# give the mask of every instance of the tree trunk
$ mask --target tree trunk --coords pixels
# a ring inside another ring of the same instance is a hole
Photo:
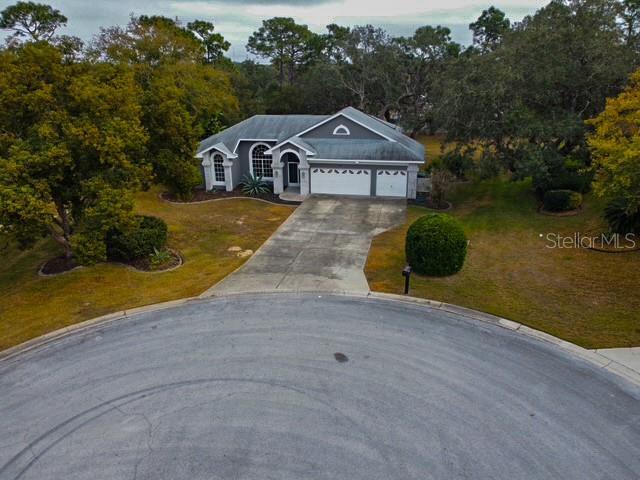
[[[63,247],[65,258],[70,259],[72,256],[72,252],[70,239],[71,235],[71,227],[67,209],[62,201],[56,201],[55,203],[59,218],[59,225],[63,234],[57,233],[53,227],[50,229],[53,239]]]

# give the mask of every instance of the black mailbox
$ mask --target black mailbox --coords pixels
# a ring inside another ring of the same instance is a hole
[[[405,278],[405,284],[404,293],[406,296],[409,292],[410,280],[410,276],[412,271],[411,267],[407,265],[404,269],[403,268],[402,274]]]

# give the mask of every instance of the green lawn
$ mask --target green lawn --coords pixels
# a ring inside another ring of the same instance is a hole
[[[494,180],[460,185],[450,197],[455,207],[450,213],[460,220],[470,241],[466,263],[459,274],[444,278],[430,278],[413,275],[411,295],[465,306],[514,320],[589,348],[640,346],[640,252],[611,254],[582,249],[549,249],[541,233],[558,232],[566,235],[587,231],[601,224],[601,206],[594,198],[587,196],[583,212],[574,217],[549,217],[537,213],[530,183]],[[366,268],[367,277],[372,290],[402,294],[403,280],[400,273],[405,264],[404,245],[406,230],[413,220],[431,211],[421,207],[408,208],[408,221],[404,226],[382,234],[374,239]]]
[[[97,316],[122,309],[191,296],[198,295],[245,262],[227,249],[233,245],[255,251],[294,210],[290,207],[273,205],[249,199],[229,200],[199,204],[181,205],[169,204],[158,199],[158,189],[138,194],[136,203],[139,213],[160,216],[167,222],[170,230],[169,246],[180,251],[185,259],[185,264],[176,270],[163,273],[141,273],[119,265],[103,264],[66,273],[55,277],[43,278],[37,275],[39,264],[60,253],[51,240],[43,240],[32,249],[22,252],[12,249],[2,254],[0,265],[0,350],[4,349],[50,331]]]

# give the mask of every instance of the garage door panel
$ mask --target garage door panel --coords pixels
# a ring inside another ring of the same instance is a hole
[[[406,197],[407,187],[407,176],[406,171],[400,170],[381,170],[376,171],[376,196],[386,197],[384,196],[393,197]]]
[[[311,193],[318,193],[344,195],[362,195],[369,196],[371,191],[371,172],[369,169],[355,168],[327,168],[313,167],[311,170]]]

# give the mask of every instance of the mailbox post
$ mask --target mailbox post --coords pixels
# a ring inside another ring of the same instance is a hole
[[[402,273],[403,277],[405,277],[405,281],[404,294],[408,296],[410,285],[410,279],[411,271],[412,271],[411,267],[407,265],[403,270]]]

